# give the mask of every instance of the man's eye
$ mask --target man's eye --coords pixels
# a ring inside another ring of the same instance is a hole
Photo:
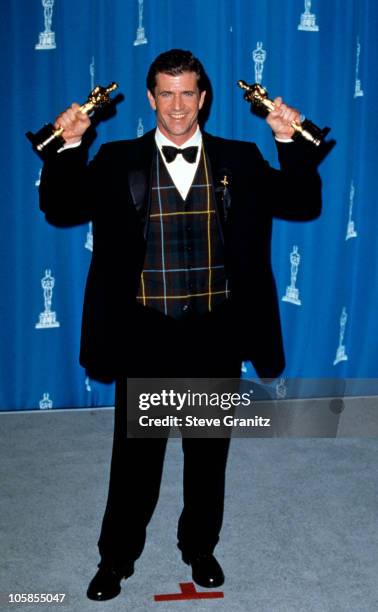
[[[162,92],[158,95],[160,95],[160,97],[167,98],[171,95],[170,92]]]
[[[195,95],[194,92],[190,91],[186,91],[188,92],[184,92],[184,95],[187,97],[193,97]]]

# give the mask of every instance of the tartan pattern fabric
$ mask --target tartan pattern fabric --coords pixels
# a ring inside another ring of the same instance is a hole
[[[157,310],[176,319],[180,319],[192,314],[196,315],[211,311],[228,297],[227,283],[224,266],[224,253],[217,220],[212,186],[209,181],[207,158],[202,147],[200,162],[193,183],[185,201],[176,188],[157,149],[153,170],[151,203],[146,253],[137,300],[144,305]]]

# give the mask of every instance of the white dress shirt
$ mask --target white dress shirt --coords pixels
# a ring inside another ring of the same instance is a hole
[[[161,153],[164,163],[177,189],[184,200],[185,200],[188,194],[196,173],[200,159],[202,144],[202,133],[197,125],[197,130],[186,142],[179,146],[178,146],[167,138],[157,127],[155,133],[155,139],[157,147],[161,151],[163,146],[173,146],[177,148],[183,149],[190,146],[198,146],[197,156],[194,163],[187,162],[181,154],[177,155],[174,161],[167,163],[163,153]]]

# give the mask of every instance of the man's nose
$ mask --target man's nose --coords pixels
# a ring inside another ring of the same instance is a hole
[[[175,94],[173,98],[173,108],[176,110],[180,110],[182,107],[182,99],[180,94]]]

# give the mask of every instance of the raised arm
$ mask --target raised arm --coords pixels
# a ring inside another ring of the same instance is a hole
[[[54,125],[56,129],[63,128],[62,138],[66,141],[64,147],[58,152],[53,151],[47,152],[41,178],[39,191],[40,195],[40,207],[49,222],[59,226],[69,226],[84,223],[90,220],[93,215],[93,202],[92,193],[95,188],[93,170],[87,166],[88,153],[87,148],[82,142],[83,137],[91,123],[89,117],[84,113],[80,111],[80,105],[74,103],[57,117]]]
[[[321,182],[317,169],[317,147],[301,139],[290,142],[295,132],[291,125],[292,121],[300,123],[300,112],[284,103],[280,96],[273,100],[275,108],[266,117],[267,124],[271,127],[277,143],[278,155],[281,169],[279,176],[276,170],[269,167],[267,182],[275,186],[270,201],[272,216],[290,220],[310,220],[316,218],[321,213]]]

